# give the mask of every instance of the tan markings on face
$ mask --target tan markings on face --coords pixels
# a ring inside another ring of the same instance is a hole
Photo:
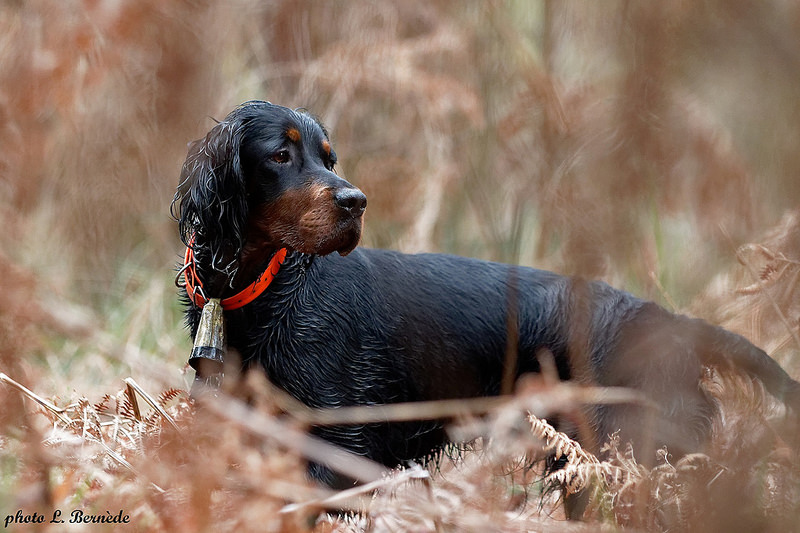
[[[337,210],[334,203],[332,193],[328,188],[316,185],[306,188],[306,197],[308,201],[308,208],[299,213],[299,218],[296,223],[296,231],[306,251],[317,251],[334,232],[337,224]]]
[[[324,139],[321,144],[324,151],[329,157],[331,153],[331,146],[329,141]]]
[[[333,199],[331,191],[327,187],[318,185],[313,185],[308,188],[308,195],[311,201],[315,204],[319,205],[324,203],[327,204],[332,204]],[[322,197],[327,195],[327,197],[325,198]]]
[[[287,191],[277,200],[253,212],[248,223],[248,231],[247,244],[242,253],[241,262],[255,265],[264,260],[263,256],[264,251],[283,246],[305,253],[325,254],[337,251],[344,246],[357,243],[361,229],[361,219],[345,219],[342,215],[342,210],[336,207],[331,190],[325,186],[314,185]]]
[[[287,130],[286,135],[291,141],[296,143],[300,141],[301,137],[299,130],[293,127],[292,127]]]

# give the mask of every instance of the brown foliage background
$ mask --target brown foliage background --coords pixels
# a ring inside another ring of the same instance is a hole
[[[48,269],[45,263],[65,263],[83,272],[60,273],[82,291],[107,292],[101,282],[121,261],[134,256],[146,266],[161,266],[174,247],[173,229],[165,210],[186,145],[241,101],[256,97],[309,109],[321,116],[333,131],[345,175],[367,191],[371,201],[366,244],[467,253],[507,261],[541,264],[588,276],[633,276],[632,283],[652,293],[646,272],[670,275],[679,295],[705,282],[718,264],[703,259],[730,259],[732,243],[739,244],[795,206],[798,193],[796,142],[798,53],[792,39],[796,17],[792,4],[749,2],[660,3],[466,2],[358,2],[352,3],[242,2],[193,2],[9,2],[2,7],[2,160],[4,213],[14,226],[5,232],[13,258]],[[670,260],[681,238],[704,244],[696,269],[676,271]]]

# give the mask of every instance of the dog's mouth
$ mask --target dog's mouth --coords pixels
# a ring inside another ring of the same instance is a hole
[[[325,228],[319,228],[311,234],[307,234],[302,245],[298,247],[298,251],[319,255],[327,255],[335,252],[345,257],[356,248],[360,240],[362,228],[362,217],[358,217],[347,217],[339,220]]]
[[[335,250],[342,256],[346,256],[356,248],[360,240],[362,228],[362,219],[360,216],[349,221],[341,235],[340,244]]]
[[[357,247],[361,236],[363,220],[363,204],[356,207],[340,205],[328,190],[321,189],[321,193],[312,195],[300,196],[287,201],[265,205],[255,211],[249,222],[251,235],[255,235],[254,241],[259,241],[274,248],[285,247],[305,254],[326,255],[336,252],[343,256],[347,255]]]
[[[271,242],[273,247],[283,247],[303,253],[317,255],[328,255],[335,252],[343,256],[347,255],[355,249],[360,240],[362,229],[362,217],[344,214],[335,209],[314,209],[304,212],[296,219],[285,221],[273,221],[269,226],[270,232],[264,232],[267,242]]]

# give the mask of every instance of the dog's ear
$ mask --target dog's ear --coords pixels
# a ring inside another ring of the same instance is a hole
[[[244,121],[229,116],[225,121],[219,123],[202,139],[193,142],[189,145],[188,154],[181,171],[180,182],[171,206],[172,215],[178,221],[181,238],[186,245],[211,255],[213,269],[232,274],[244,240],[244,227],[247,215],[246,189],[240,162],[240,147]]]

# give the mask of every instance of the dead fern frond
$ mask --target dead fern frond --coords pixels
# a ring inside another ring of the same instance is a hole
[[[123,396],[121,400],[118,397],[118,404],[117,402],[118,412],[118,416],[127,419],[134,421],[138,421],[137,409],[132,404],[129,396],[123,390],[121,393]]]
[[[170,388],[160,393],[157,399],[157,404],[164,408],[172,401],[186,394],[185,390],[174,388]]]
[[[105,394],[100,401],[94,404],[94,408],[96,412],[102,413],[106,412],[110,407],[111,398],[112,398],[110,394]]]
[[[783,279],[787,272],[796,271],[800,266],[800,262],[791,259],[779,250],[773,250],[762,244],[747,244],[740,247],[736,252],[738,262],[748,268],[757,280],[748,286],[736,289],[736,294],[747,295],[760,293]],[[764,265],[757,266],[762,260]]]
[[[92,403],[84,396],[62,408],[39,396],[1,372],[0,381],[11,386],[43,408],[42,412],[54,425],[44,443],[49,446],[72,446],[79,442],[84,453],[93,449],[82,446],[86,443],[97,445],[95,455],[107,455],[114,463],[134,472],[127,457],[144,453],[144,442],[160,434],[163,424],[167,424],[179,433],[180,429],[175,421],[162,406],[131,379],[126,380],[126,388],[115,395],[105,394],[99,402]],[[169,389],[161,394],[164,403],[186,395],[182,390]],[[154,410],[143,417],[136,396],[141,395]]]
[[[617,467],[600,461],[597,457],[583,449],[581,445],[565,434],[557,430],[546,421],[530,414],[528,418],[531,425],[531,433],[543,443],[543,452],[551,453],[557,458],[562,458],[567,461],[562,468],[548,474],[543,481],[547,485],[556,485],[561,487],[566,494],[575,494],[587,488],[596,481],[604,483],[606,477],[616,480],[624,477],[624,472]]]
[[[566,456],[567,460],[572,463],[594,463],[598,462],[596,457],[582,448],[580,444],[570,438],[565,434],[557,430],[545,420],[539,418],[533,415],[529,415],[528,419],[531,424],[531,430],[532,434],[543,442],[545,451],[552,452],[557,456]]]

